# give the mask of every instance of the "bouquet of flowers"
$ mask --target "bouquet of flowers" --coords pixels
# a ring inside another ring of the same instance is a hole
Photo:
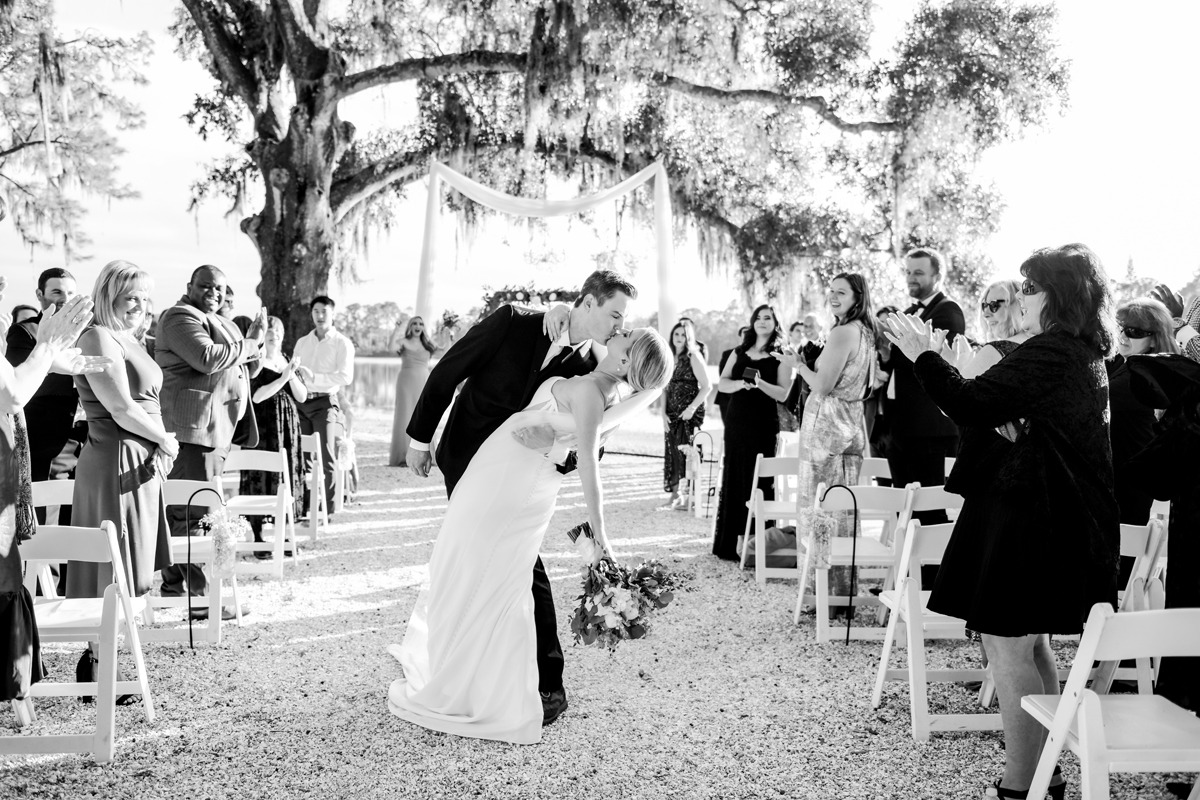
[[[646,561],[631,569],[605,555],[596,566],[585,566],[582,575],[582,593],[571,620],[571,627],[576,643],[606,647],[611,651],[624,639],[641,639],[650,631],[650,615],[655,611],[664,608],[673,600],[674,592],[682,586],[682,577],[669,571],[656,560]],[[587,522],[568,533],[574,542],[581,533],[590,538],[591,532]]]
[[[214,569],[217,574],[226,574],[232,570],[237,556],[237,544],[242,541],[253,541],[253,532],[247,520],[239,515],[231,518],[223,506],[209,512],[200,521],[200,527],[208,533],[212,540],[214,559]]]

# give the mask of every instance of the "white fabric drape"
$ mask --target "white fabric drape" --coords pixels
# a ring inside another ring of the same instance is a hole
[[[438,162],[434,162],[430,169],[428,198],[417,289],[416,314],[430,320],[432,315],[433,265],[436,260],[436,241],[440,211],[440,189],[442,181],[477,203],[499,211],[520,216],[549,217],[580,213],[634,191],[649,180],[654,180],[655,220],[655,235],[658,253],[657,274],[659,285],[659,328],[665,336],[674,322],[676,311],[669,285],[673,252],[670,193],[665,168],[658,161],[614,186],[590,196],[558,201],[542,200],[512,196],[487,187]]]

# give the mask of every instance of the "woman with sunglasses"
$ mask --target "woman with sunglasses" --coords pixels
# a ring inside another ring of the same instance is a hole
[[[1025,694],[1059,694],[1059,681],[1048,634],[1078,635],[1093,603],[1115,603],[1119,534],[1108,427],[1108,381],[1103,362],[1113,348],[1108,282],[1099,259],[1086,246],[1075,244],[1036,251],[1021,265],[1022,330],[1031,337],[1007,357],[974,379],[965,378],[940,355],[945,336],[911,315],[896,315],[890,322],[890,338],[914,363],[915,373],[929,396],[956,424],[1000,429],[1012,443],[996,460],[978,464],[971,483],[987,482],[987,491],[968,494],[946,551],[929,602],[929,610],[965,620],[969,628],[981,633],[995,679],[1005,737],[1006,764],[1002,778],[986,790],[985,798],[1026,798],[1040,752],[1044,730],[1019,705]],[[1066,783],[1055,773],[1048,794],[1062,799]],[[971,470],[971,460],[961,455],[955,469]]]
[[[1116,313],[1117,325],[1117,355],[1108,362],[1110,388],[1111,436],[1117,500],[1121,522],[1140,525],[1147,523],[1153,498],[1141,488],[1138,481],[1128,479],[1124,472],[1129,459],[1154,439],[1156,418],[1153,409],[1140,403],[1133,395],[1126,358],[1135,355],[1180,352],[1173,334],[1173,322],[1167,307],[1156,299],[1142,297],[1119,306]]]

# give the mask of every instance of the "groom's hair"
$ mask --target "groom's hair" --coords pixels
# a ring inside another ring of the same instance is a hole
[[[574,305],[580,306],[585,296],[589,294],[596,298],[599,305],[603,305],[606,301],[619,292],[625,294],[631,299],[637,299],[637,290],[630,282],[614,271],[603,269],[594,272],[586,279],[582,286]]]

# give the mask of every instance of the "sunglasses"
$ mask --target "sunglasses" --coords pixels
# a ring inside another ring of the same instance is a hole
[[[988,301],[981,301],[980,306],[981,310],[986,310],[994,314],[997,313],[1000,308],[1008,302],[1004,299],[998,299],[1000,300]]]
[[[1030,279],[1025,279],[1021,284],[1021,293],[1024,295],[1034,295],[1042,292],[1043,290],[1039,284]]]
[[[1120,325],[1119,330],[1127,339],[1136,340],[1144,339],[1152,336],[1153,332],[1138,328],[1126,325]]]

